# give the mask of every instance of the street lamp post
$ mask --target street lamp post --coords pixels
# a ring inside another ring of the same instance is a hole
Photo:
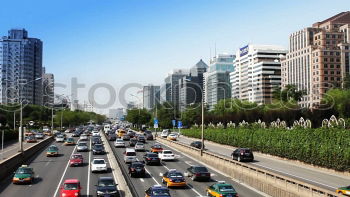
[[[201,156],[203,156],[204,144],[204,100],[202,95],[202,107],[201,105],[202,111],[202,123],[201,127],[202,125],[201,132],[201,148],[200,152]]]

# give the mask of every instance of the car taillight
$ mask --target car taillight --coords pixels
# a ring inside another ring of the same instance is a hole
[[[77,192],[73,195],[78,196],[79,196],[79,192],[78,194]]]
[[[152,158],[147,158],[147,160],[152,160]]]
[[[223,197],[222,193],[221,195],[220,193],[220,197]]]
[[[169,179],[169,182],[173,182],[175,180]]]
[[[133,168],[131,168],[131,171],[135,171],[135,169]]]
[[[200,176],[202,174],[198,173],[195,173],[195,176]]]

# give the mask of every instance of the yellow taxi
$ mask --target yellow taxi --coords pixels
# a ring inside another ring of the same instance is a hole
[[[118,137],[120,137],[120,138],[124,136],[126,133],[126,131],[122,129],[119,129],[118,133]]]
[[[348,196],[350,196],[350,184],[349,186],[341,187],[336,190],[336,193],[341,194]]]
[[[66,145],[75,145],[75,142],[73,138],[67,138],[64,143]]]
[[[163,174],[162,175],[162,182],[164,185],[165,183],[167,187],[185,187],[187,186],[186,181],[184,176],[181,172],[176,170],[177,169],[170,169],[170,170]]]

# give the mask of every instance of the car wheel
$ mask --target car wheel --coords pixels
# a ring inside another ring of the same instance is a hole
[[[237,158],[238,163],[239,162],[241,162],[241,159],[239,155]]]

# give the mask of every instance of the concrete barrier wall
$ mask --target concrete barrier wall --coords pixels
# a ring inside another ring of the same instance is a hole
[[[49,137],[39,142],[35,145],[24,150],[23,155],[20,153],[18,153],[0,163],[0,180],[1,180],[9,176],[20,166],[32,158],[36,153],[40,151],[48,145],[53,141],[53,137]]]
[[[170,141],[161,138],[157,138],[158,141],[175,148],[182,152],[187,154],[194,158],[207,164],[228,175],[269,195],[279,197],[322,197],[326,196],[329,197],[333,197],[338,196],[335,192],[323,189],[316,186],[311,185],[289,177],[284,176],[262,169],[255,167],[250,166],[246,164],[239,162],[205,151],[203,151],[203,157],[200,153],[200,150],[184,144],[178,142]]]

